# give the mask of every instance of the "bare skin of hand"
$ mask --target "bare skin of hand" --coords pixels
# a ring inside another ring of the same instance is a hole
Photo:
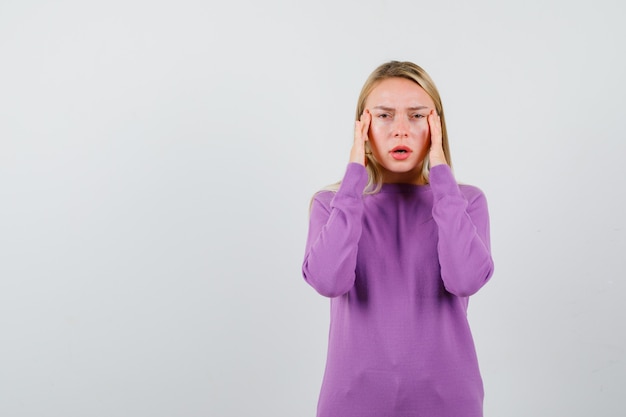
[[[428,116],[428,120],[430,131],[431,141],[431,145],[429,153],[430,165],[431,167],[447,163],[443,149],[441,121],[440,117],[433,108]]]
[[[371,121],[371,113],[366,109],[362,114],[359,120],[355,122],[354,139],[353,145],[350,154],[350,162],[355,162],[365,166],[366,162],[365,153],[365,142],[369,140],[368,134]]]

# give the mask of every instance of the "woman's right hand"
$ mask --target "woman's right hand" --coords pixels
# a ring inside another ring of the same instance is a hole
[[[371,121],[371,114],[366,108],[357,122],[355,122],[354,140],[350,155],[350,162],[355,162],[365,166],[366,162],[365,153],[365,142],[369,140],[368,134]]]

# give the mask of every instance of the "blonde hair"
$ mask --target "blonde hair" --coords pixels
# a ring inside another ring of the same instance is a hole
[[[403,78],[414,82],[424,89],[434,102],[435,108],[441,119],[443,151],[447,162],[451,167],[451,160],[445,118],[441,99],[434,82],[424,69],[417,65],[411,62],[390,61],[381,65],[372,72],[365,82],[362,88],[357,102],[356,113],[356,120],[358,120],[365,109],[365,104],[368,97],[371,92],[381,81],[391,78]],[[382,174],[380,166],[371,153],[367,151],[366,158],[366,167],[368,174],[368,182],[364,192],[367,194],[374,194],[381,190],[382,184]],[[422,179],[425,184],[429,182],[430,161],[428,155],[424,159],[422,174]],[[341,183],[337,183],[325,188],[325,190],[336,191]],[[369,147],[369,142],[366,142],[366,152]]]

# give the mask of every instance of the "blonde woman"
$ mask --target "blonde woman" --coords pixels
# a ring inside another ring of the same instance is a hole
[[[468,299],[488,281],[493,272],[487,204],[483,193],[476,187],[457,184],[451,170],[447,136],[441,99],[433,81],[423,69],[413,63],[392,61],[378,67],[365,82],[358,101],[353,144],[344,178],[335,190],[319,192],[313,197],[303,270],[304,279],[322,295],[330,298],[331,316],[327,361],[317,411],[318,417],[482,417],[483,387],[473,341],[467,319]]]

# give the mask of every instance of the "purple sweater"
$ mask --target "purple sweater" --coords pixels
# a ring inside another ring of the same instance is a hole
[[[485,196],[475,187],[457,184],[448,165],[441,165],[431,168],[429,185],[385,184],[379,194],[362,195],[368,175],[362,165],[350,163],[338,192],[320,192],[313,199],[303,270],[304,279],[321,294],[332,298],[327,362],[318,405],[318,417],[482,417],[483,388],[473,341],[467,319],[468,297],[480,289],[492,275],[493,265],[490,250],[488,210]]]

